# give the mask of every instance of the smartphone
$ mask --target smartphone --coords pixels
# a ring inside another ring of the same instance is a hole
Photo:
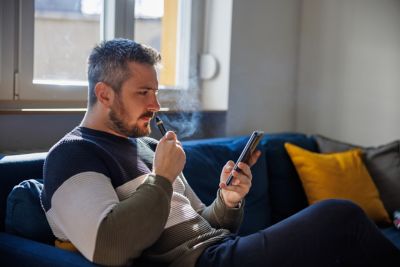
[[[258,130],[253,132],[248,141],[246,145],[235,164],[233,170],[240,171],[239,166],[238,168],[238,163],[241,162],[248,164],[250,157],[255,150],[258,144],[262,138],[264,134],[264,132]],[[233,177],[231,173],[226,182],[226,185],[230,185],[230,182],[231,184]]]

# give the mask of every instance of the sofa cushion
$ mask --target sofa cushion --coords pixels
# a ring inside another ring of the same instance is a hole
[[[40,194],[43,188],[43,184],[41,180],[29,179],[31,180],[26,180],[15,186],[7,198],[7,204],[5,224],[5,228],[6,232],[18,235],[27,238],[46,243],[54,243],[55,238],[48,223],[40,202]]]
[[[267,164],[267,168],[269,187],[269,194],[271,209],[271,223],[275,223],[290,216],[308,206],[308,204],[301,182],[293,164],[290,159],[284,147],[284,142],[290,142],[306,149],[313,151],[317,151],[317,147],[314,139],[306,135],[298,133],[279,133],[266,135],[262,141],[262,144],[265,149],[265,157]]]
[[[44,160],[46,156],[46,153],[32,153],[28,154],[24,154],[18,155],[6,156],[0,159],[0,231],[4,231],[4,227],[6,207],[7,198],[14,186],[18,184],[22,181],[27,179],[36,178],[42,177],[43,167]]]
[[[369,172],[376,185],[381,196],[381,198],[388,212],[392,215],[395,210],[400,209],[400,141],[396,141],[377,147],[362,147],[334,140],[320,135],[316,135],[315,138],[318,145],[320,152],[324,153],[345,151],[354,148],[361,148],[364,153],[363,159]]]
[[[200,199],[207,205],[211,204],[214,201],[219,185],[221,170],[228,160],[236,161],[245,145],[249,137],[228,138],[218,138],[205,140],[189,141],[183,142],[183,146],[187,156],[186,165],[183,171],[187,180]],[[265,154],[264,148],[259,145],[262,155],[258,161],[252,168],[253,179],[251,188],[246,198],[243,223],[239,231],[240,234],[245,235],[264,228],[270,224],[270,213],[267,192],[266,164],[263,158]]]
[[[50,245],[25,239],[12,234],[0,232],[0,260],[1,266],[35,267],[93,267],[100,266],[90,262],[80,254],[56,248],[54,245]]]
[[[359,205],[371,219],[378,223],[390,223],[389,215],[385,209],[379,195],[379,193],[368,172],[361,158],[362,153],[360,149],[355,149],[344,152],[325,154],[315,153],[311,152],[286,142],[285,146],[298,172],[307,196],[309,204],[313,204],[319,201],[329,199],[345,199],[350,200]]]

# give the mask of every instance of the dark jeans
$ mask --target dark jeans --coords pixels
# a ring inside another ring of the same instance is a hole
[[[244,237],[234,236],[225,240],[221,243],[213,245],[206,249],[197,261],[197,267],[226,266],[232,267],[283,266],[351,266],[357,265],[362,266],[370,265],[383,266],[400,266],[400,252],[380,231],[358,206],[349,201],[341,200],[326,200],[315,204],[280,222],[268,228]]]

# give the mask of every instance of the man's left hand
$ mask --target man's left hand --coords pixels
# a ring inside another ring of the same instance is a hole
[[[251,187],[252,181],[252,173],[250,168],[256,163],[262,152],[258,150],[253,153],[250,159],[248,164],[241,162],[238,165],[240,171],[233,170],[234,165],[234,161],[228,161],[224,167],[221,173],[220,181],[220,185],[222,197],[227,207],[232,208],[238,207],[238,205],[242,199],[246,196],[249,191]],[[226,181],[231,173],[233,174],[233,178],[231,183],[228,187],[226,184]]]

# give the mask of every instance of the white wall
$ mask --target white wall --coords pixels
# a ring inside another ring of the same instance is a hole
[[[230,75],[230,56],[232,24],[232,4],[233,0],[206,0],[205,9],[206,16],[204,20],[208,20],[204,24],[204,30],[203,53],[212,55],[217,60],[217,71],[214,77],[202,81],[201,90],[201,108],[204,110],[228,110],[229,79]],[[224,15],[220,15],[223,11]]]
[[[300,53],[298,80],[297,119],[297,131],[309,133],[320,133],[338,139],[365,145],[378,145],[400,137],[400,0],[303,0],[302,13]]]
[[[295,91],[297,72],[297,55],[299,36],[299,20],[301,1],[297,0],[234,0],[233,4],[229,83],[229,96],[227,116],[227,135],[249,134],[253,129],[261,129],[267,132],[290,131],[295,129],[295,105],[296,95]]]

